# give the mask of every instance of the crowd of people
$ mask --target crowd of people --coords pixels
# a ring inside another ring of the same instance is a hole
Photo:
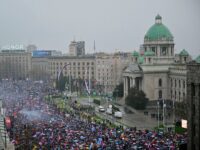
[[[5,116],[12,116],[10,128],[7,129],[12,143],[15,144],[15,149],[40,150],[130,150],[147,149],[152,150],[156,149],[163,150],[171,150],[180,149],[180,146],[187,143],[187,134],[178,134],[168,133],[146,130],[138,130],[135,128],[109,127],[105,124],[98,123],[81,119],[81,117],[71,114],[67,116],[60,112],[55,105],[50,105],[44,100],[44,96],[47,95],[48,89],[44,83],[39,83],[35,84],[31,81],[18,81],[16,82],[10,81],[3,82],[0,87],[1,99],[3,99],[3,105],[6,109]]]

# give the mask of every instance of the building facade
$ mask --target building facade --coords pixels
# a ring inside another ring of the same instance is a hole
[[[48,60],[49,72],[52,79],[56,79],[58,76],[60,71],[62,70],[63,76],[71,76],[74,78],[79,79],[77,78],[84,79],[89,79],[94,80],[95,78],[95,66],[96,68],[95,61],[95,57],[93,56],[85,56],[87,55],[80,57],[65,56],[59,57],[49,57]]]
[[[10,46],[5,48],[5,47],[1,49],[0,54],[0,78],[6,78],[11,79],[9,78],[16,79],[25,79],[29,77],[31,68],[31,53],[26,51],[23,47],[19,46]]]
[[[71,41],[71,43],[69,45],[69,55],[72,56],[84,56],[85,54],[85,42],[83,41]]]
[[[144,37],[144,43],[141,48],[140,52],[135,51],[133,52],[131,62],[126,68],[123,72],[124,88],[124,99],[128,95],[129,89],[134,86],[140,90],[143,90],[150,101],[162,99],[167,100],[171,100],[179,102],[185,100],[187,92],[186,75],[187,72],[186,67],[186,63],[191,62],[191,57],[186,50],[182,50],[179,54],[175,55],[174,48],[174,39],[172,34],[168,28],[162,23],[162,18],[159,14],[155,18],[155,24],[149,28],[147,32]]]
[[[200,147],[199,143],[200,129],[200,62],[198,57],[195,61],[199,63],[191,63],[187,65],[187,105],[187,110],[188,114],[187,118],[188,122],[188,135],[189,139],[188,144],[188,149],[191,150],[198,150]]]
[[[128,63],[129,62],[127,58],[128,57],[127,55],[123,55],[119,53],[108,54],[106,53],[97,53],[95,58],[96,64],[96,77],[97,85],[102,89],[101,92],[108,93],[112,93],[115,87],[121,83],[122,81],[122,71],[124,68]]]
[[[46,57],[32,57],[31,62],[32,60],[32,65],[30,73],[30,78],[34,80],[46,80],[50,79],[50,74],[48,68],[49,70],[48,58]]]

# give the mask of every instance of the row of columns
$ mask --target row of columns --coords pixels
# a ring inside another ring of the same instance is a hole
[[[148,50],[152,49],[152,47],[155,47],[155,55],[158,56],[163,56],[162,53],[162,48],[160,45],[155,46],[157,45],[153,46],[145,45],[147,51]],[[172,43],[171,45],[167,46],[169,45],[163,46],[164,47],[166,47],[166,55],[164,56],[174,56],[174,47]]]
[[[135,78],[126,76],[124,76],[124,82],[123,80],[124,84],[123,83],[124,87],[124,96],[125,98],[128,94],[128,92],[130,88],[135,86]]]

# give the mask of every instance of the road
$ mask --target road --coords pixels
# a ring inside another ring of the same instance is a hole
[[[136,127],[138,129],[152,129],[157,126],[157,122],[156,120],[151,118],[148,116],[146,116],[140,112],[137,112],[132,114],[128,114],[124,112],[124,107],[122,106],[117,106],[123,114],[123,118],[122,119],[118,119],[113,116],[114,115],[109,115],[104,112],[99,112],[98,109],[98,105],[96,105],[92,102],[89,102],[88,98],[82,98],[78,100],[81,104],[86,105],[90,105],[95,107],[96,114],[101,117],[109,120],[113,123],[120,124],[124,126],[132,127]],[[104,103],[104,108],[107,108],[109,104],[109,101],[108,103]]]

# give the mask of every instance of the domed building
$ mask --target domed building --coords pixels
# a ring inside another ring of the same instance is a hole
[[[124,99],[128,94],[128,92],[131,87],[135,87],[139,89],[144,91],[147,97],[150,101],[165,100],[181,102],[181,101],[185,100],[186,94],[186,63],[191,61],[191,57],[187,51],[183,50],[178,54],[174,55],[174,39],[173,35],[170,31],[162,22],[162,18],[159,14],[155,18],[155,23],[149,28],[144,37],[144,42],[139,52],[134,51],[132,55],[132,62],[125,68],[123,72],[124,92]]]

